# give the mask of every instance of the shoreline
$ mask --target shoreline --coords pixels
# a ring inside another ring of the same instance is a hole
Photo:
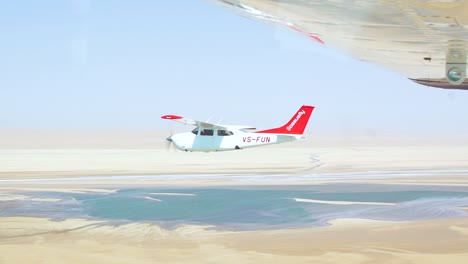
[[[355,219],[334,219],[329,226],[306,228],[251,231],[220,231],[212,230],[207,226],[183,225],[171,231],[150,223],[127,223],[119,225],[111,225],[107,222],[82,219],[69,219],[61,221],[52,221],[45,218],[27,217],[0,217],[0,251],[3,252],[0,260],[7,260],[12,263],[48,263],[53,262],[82,263],[163,263],[167,262],[188,263],[206,263],[222,261],[224,263],[266,263],[273,260],[283,263],[329,263],[330,261],[342,263],[391,263],[397,262],[438,263],[465,263],[468,256],[468,218],[461,218],[398,222]],[[213,259],[214,251],[218,257]]]
[[[114,189],[118,187],[145,186],[166,186],[170,187],[179,186],[250,186],[315,185],[339,183],[358,184],[388,184],[433,186],[468,186],[468,169],[433,170],[426,169],[422,170],[408,170],[336,172],[310,173],[301,174],[269,173],[256,174],[250,173],[238,173],[234,174],[226,173],[221,174],[213,173],[168,174],[122,175],[109,174],[111,175],[87,176],[85,172],[75,172],[77,176],[51,175],[47,173],[35,173],[33,178],[21,178],[17,175],[11,178],[0,178],[0,190],[23,189],[72,189],[77,191],[91,189],[98,191],[108,191],[109,188]]]
[[[22,203],[41,203],[46,208],[57,201],[26,192],[57,192],[85,194],[111,194],[122,188],[146,187],[175,188],[225,187],[260,188],[282,188],[328,184],[355,184],[416,185],[439,190],[468,190],[468,144],[459,146],[361,147],[267,147],[240,152],[210,153],[167,152],[163,149],[0,149],[0,200]],[[288,228],[281,227],[265,230],[235,231],[217,230],[208,225],[182,225],[172,229],[144,221],[113,222],[96,219],[68,219],[56,221],[39,217],[18,217],[0,216],[0,263],[164,263],[352,263],[444,263],[465,264],[468,257],[468,217],[421,220],[386,221],[343,218],[328,220],[329,225]],[[306,202],[324,202],[322,200],[296,196]],[[458,203],[458,210],[468,212],[466,205]],[[349,204],[347,199],[337,199],[339,203]],[[394,205],[382,203],[374,206],[389,207]]]

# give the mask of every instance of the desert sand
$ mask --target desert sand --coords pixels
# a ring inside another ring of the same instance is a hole
[[[142,135],[136,143],[134,137],[125,135],[110,138],[103,134],[99,138],[83,136],[74,138],[52,135],[26,135],[14,133],[2,137],[0,141],[0,202],[26,202],[38,199],[16,192],[33,190],[67,192],[113,192],[121,186],[176,185],[185,186],[232,185],[268,185],[313,184],[344,182],[384,183],[468,186],[468,142],[421,142],[409,141],[393,142],[361,141],[341,143],[319,144],[315,141],[305,141],[238,151],[217,153],[187,153],[164,148],[163,141],[157,143],[150,133]],[[426,263],[468,263],[468,218],[461,218],[406,222],[389,222],[358,219],[339,219],[324,227],[260,231],[222,231],[203,226],[180,226],[173,230],[164,229],[150,222],[117,223],[87,219],[70,219],[55,222],[45,218],[5,216],[0,218],[0,263]]]
[[[0,222],[0,263],[456,263],[465,264],[468,258],[468,219],[455,219],[412,222],[389,222],[354,219],[339,219],[324,227],[281,230],[232,232],[228,231],[215,231],[203,226],[182,226],[172,230],[166,230],[149,223],[133,223],[117,225],[105,222],[80,219],[73,219],[57,222],[42,218],[14,217],[1,217]]]
[[[302,175],[320,173],[415,170],[451,170],[468,169],[468,140],[461,135],[454,137],[441,136],[433,137],[418,135],[407,136],[400,134],[381,135],[372,137],[349,133],[335,136],[325,135],[307,134],[305,140],[282,144],[236,151],[212,153],[188,153],[165,147],[167,133],[160,131],[40,131],[6,130],[0,132],[0,179],[37,178],[118,175],[209,174],[294,174]],[[457,174],[450,174],[451,182],[445,176],[444,183],[464,181],[457,178]]]
[[[395,147],[391,146],[339,147],[297,147],[286,144],[230,152],[208,153],[188,153],[174,150],[158,149],[0,149],[0,188],[19,186],[25,187],[31,184],[50,187],[71,185],[83,187],[109,184],[104,176],[131,175],[196,175],[192,177],[164,177],[139,180],[112,178],[112,185],[164,184],[204,185],[243,184],[315,184],[329,182],[364,182],[454,185],[468,185],[468,145],[430,146],[405,146]],[[92,182],[85,181],[39,182],[16,182],[8,180],[83,177],[100,176]],[[311,177],[292,177],[277,182],[266,179],[256,180],[242,179],[241,175],[283,175],[300,176],[307,175]],[[378,172],[391,172],[390,174],[377,177]],[[336,178],[336,173],[341,175]],[[345,177],[349,173],[350,177]]]

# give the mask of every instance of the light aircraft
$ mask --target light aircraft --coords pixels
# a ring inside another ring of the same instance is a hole
[[[197,126],[190,132],[175,134],[170,136],[166,140],[175,145],[177,149],[185,151],[200,151],[204,152],[236,150],[273,144],[277,144],[301,139],[310,117],[314,109],[314,106],[303,105],[292,117],[287,123],[280,127],[262,130],[258,130],[249,126],[240,126],[213,124],[190,119],[176,115],[163,115],[161,119],[176,121],[181,123]]]
[[[378,64],[403,74],[411,80],[423,85],[451,89],[468,89],[467,67],[468,41],[468,0],[317,0],[216,0],[233,10],[246,16],[281,25],[296,31],[317,43],[329,46],[352,56],[357,59]]]

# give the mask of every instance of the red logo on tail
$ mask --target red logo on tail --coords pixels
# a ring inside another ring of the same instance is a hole
[[[306,127],[310,117],[315,107],[305,105],[300,108],[292,118],[284,125],[280,127],[276,128],[258,131],[255,133],[268,133],[283,134],[287,134],[302,135]]]
[[[307,113],[303,110],[302,110],[298,112],[296,118],[285,128],[289,131],[292,131],[290,130],[295,127],[293,126],[298,122],[302,115],[306,114]]]

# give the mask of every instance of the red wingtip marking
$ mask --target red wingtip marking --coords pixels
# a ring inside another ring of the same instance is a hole
[[[163,119],[169,119],[171,120],[180,119],[184,118],[182,116],[172,115],[164,115],[160,117]]]
[[[294,25],[289,25],[290,28],[303,34],[307,36],[317,42],[321,44],[322,44],[326,43],[316,35],[312,33],[306,31]]]

